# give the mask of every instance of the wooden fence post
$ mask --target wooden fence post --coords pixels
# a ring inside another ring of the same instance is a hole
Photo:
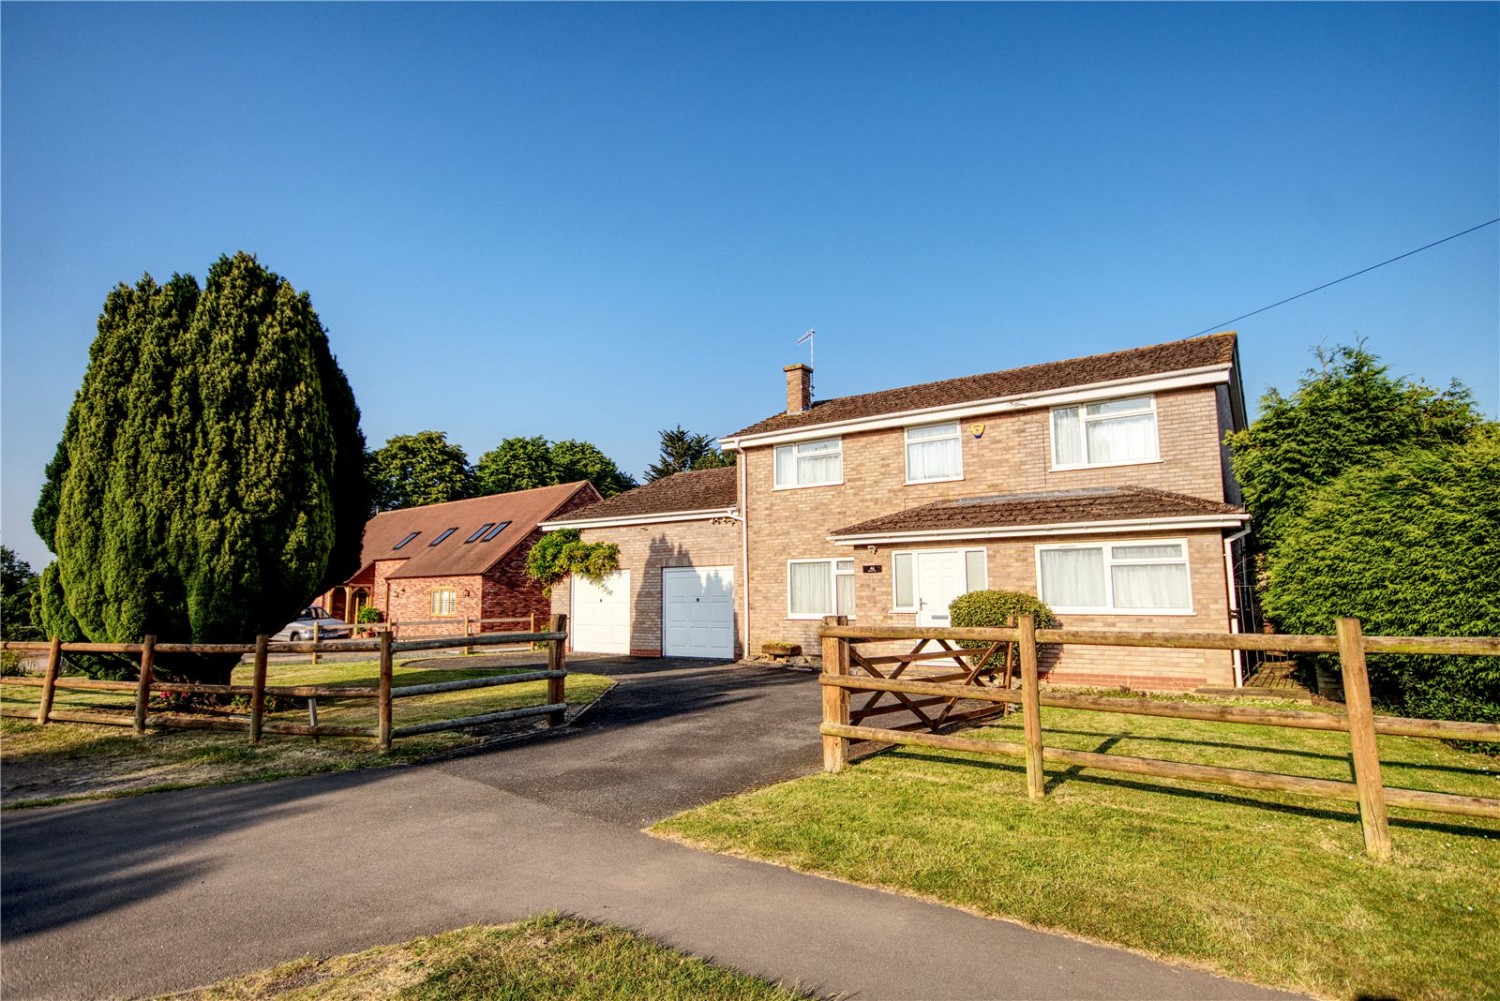
[[[269,640],[266,634],[256,636],[252,679],[251,714],[249,738],[252,745],[261,741],[264,712]]]
[[[1040,716],[1038,656],[1034,615],[1026,614],[1019,617],[1020,660],[1022,683],[1022,703],[1026,753],[1027,789],[1029,798],[1038,799],[1045,796],[1045,780]]]
[[[824,724],[850,725],[850,690],[837,686],[822,686],[822,713]],[[850,663],[848,641],[844,638],[824,636],[821,643],[823,674],[837,676],[848,676]],[[849,740],[842,737],[823,735],[822,740],[824,772],[840,773],[847,767]],[[824,626],[845,626],[848,620],[846,616],[827,616],[822,619]]]
[[[143,639],[139,670],[139,674],[134,715],[134,730],[137,735],[144,734],[154,670],[154,647],[157,638],[153,635],[146,635]]]
[[[392,634],[388,631],[382,633],[380,637],[379,692],[379,710],[378,741],[380,753],[388,753],[391,747],[392,715],[392,699],[391,695],[393,670],[392,647]]]
[[[1381,860],[1389,858],[1391,849],[1384,792],[1364,648],[1361,622],[1355,618],[1338,618],[1337,637],[1349,727],[1354,775],[1357,788],[1359,812],[1367,855]]]
[[[464,634],[466,638],[473,636],[471,628],[471,618],[467,614],[464,618]],[[463,649],[463,655],[469,655],[473,653],[473,647],[466,645]]]
[[[548,671],[566,671],[566,641],[562,639],[552,639],[548,646]],[[554,678],[547,681],[547,704],[562,704],[566,702],[565,678]],[[567,624],[567,616],[562,614],[552,615],[549,621],[549,632],[566,632]],[[565,718],[565,710],[557,710],[548,714],[548,726],[553,727],[563,725]]]
[[[315,620],[313,624],[313,632],[312,639],[314,644],[314,648],[311,657],[311,664],[315,666],[319,664],[319,655],[316,645],[320,639],[320,624]]]
[[[48,724],[51,708],[53,703],[57,677],[60,669],[61,653],[61,638],[55,634],[51,639],[40,702],[37,715],[37,724],[42,725]]]

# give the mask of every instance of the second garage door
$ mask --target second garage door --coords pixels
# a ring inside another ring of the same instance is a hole
[[[627,569],[609,575],[597,584],[575,574],[571,581],[572,595],[571,629],[573,650],[580,652],[630,654],[629,612],[630,576]]]
[[[663,570],[663,656],[733,659],[735,643],[734,626],[733,567],[709,567],[668,568]]]

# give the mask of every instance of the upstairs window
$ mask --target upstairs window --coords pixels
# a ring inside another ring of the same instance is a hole
[[[960,429],[957,421],[948,423],[907,428],[905,432],[906,483],[937,482],[963,479]]]
[[[452,527],[445,530],[428,545],[431,547],[436,546],[442,542],[456,531],[457,531],[457,527]]]
[[[469,537],[466,540],[465,544],[472,543],[479,539],[490,529],[494,527],[494,523],[485,523]]]
[[[1156,413],[1153,396],[1141,396],[1052,410],[1053,465],[1058,469],[1155,461],[1159,457]]]
[[[775,452],[775,485],[776,489],[838,484],[843,482],[841,438],[831,438],[776,447]]]
[[[486,542],[490,541],[497,537],[512,522],[508,521],[502,521],[497,524],[485,534],[481,541]]]
[[[420,534],[420,531],[413,531],[405,537],[393,547],[393,550],[399,550],[412,541]]]

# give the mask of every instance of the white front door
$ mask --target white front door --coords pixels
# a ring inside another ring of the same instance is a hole
[[[664,656],[672,656],[732,659],[734,654],[733,567],[718,567],[667,568],[663,570],[663,641],[662,652]]]
[[[573,651],[584,652],[630,654],[630,571],[622,570],[609,575],[597,584],[575,574],[571,579],[571,617],[569,625]]]
[[[949,610],[950,603],[966,591],[964,554],[960,551],[919,551],[915,554],[915,595],[918,603],[917,626],[922,627],[947,627],[951,626]]]

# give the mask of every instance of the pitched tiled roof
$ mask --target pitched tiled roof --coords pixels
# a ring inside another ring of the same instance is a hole
[[[397,510],[379,513],[367,522],[364,533],[360,572],[350,579],[350,583],[364,582],[375,560],[406,559],[390,578],[475,575],[486,571],[529,535],[539,522],[551,516],[581,491],[595,498],[599,494],[588,480],[572,483]],[[509,525],[490,541],[467,541],[481,526],[509,521]],[[419,534],[399,550],[393,548],[413,531]],[[436,545],[432,543],[449,528],[457,529]]]
[[[1141,487],[1122,486],[1052,492],[985,496],[939,501],[834,530],[831,535],[841,537],[931,531],[1065,525],[1175,517],[1244,514],[1241,508],[1182,494]]]
[[[587,507],[572,511],[559,521],[568,522],[609,518],[628,518],[693,511],[728,509],[737,506],[737,483],[735,466],[684,472],[668,476]]]
[[[796,415],[780,413],[727,436],[731,438],[789,430],[854,419],[869,418],[934,407],[969,403],[993,398],[1050,391],[1091,384],[1233,363],[1236,337],[1232,331],[1185,340],[1062,361],[814,402],[810,410]]]

